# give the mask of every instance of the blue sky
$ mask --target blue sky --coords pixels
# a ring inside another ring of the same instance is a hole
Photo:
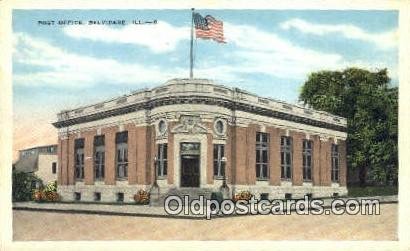
[[[16,119],[43,118],[47,121],[53,121],[57,112],[61,110],[100,101],[115,96],[121,95],[140,88],[157,86],[172,78],[183,78],[189,75],[190,10],[13,10],[14,51],[13,62],[14,113]],[[202,15],[210,14],[224,22],[226,45],[204,40],[195,40],[195,64],[194,77],[209,78],[224,85],[239,87],[260,95],[295,103],[301,87],[309,72],[320,70],[333,70],[356,66],[372,70],[388,67],[393,84],[398,84],[397,30],[398,24],[398,11],[318,11],[280,10],[196,10]],[[128,23],[135,19],[145,21],[159,20],[156,25],[143,25],[109,26],[105,25],[59,26],[38,25],[36,21],[45,20],[65,20],[109,20],[124,19]]]

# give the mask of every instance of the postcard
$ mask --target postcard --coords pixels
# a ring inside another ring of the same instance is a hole
[[[406,143],[403,137],[407,119],[398,110],[408,102],[398,98],[406,91],[408,64],[406,57],[408,37],[404,32],[409,20],[405,3],[400,1],[368,7],[365,2],[350,6],[338,1],[332,6],[249,3],[245,4],[200,2],[190,4],[166,3],[156,6],[146,3],[75,4],[46,2],[39,4],[3,1],[3,15],[10,25],[4,27],[4,98],[2,104],[2,152],[2,171],[9,180],[4,188],[6,202],[4,249],[30,249],[32,240],[45,248],[54,248],[71,243],[79,248],[142,248],[183,248],[184,243],[203,248],[215,241],[227,248],[257,247],[264,240],[272,247],[279,241],[316,241],[306,246],[313,248],[329,241],[355,241],[355,248],[397,249],[406,247],[402,216],[406,201],[399,194],[405,179]],[[100,241],[134,241],[128,246],[118,246]],[[282,243],[277,247],[297,248],[298,242]]]

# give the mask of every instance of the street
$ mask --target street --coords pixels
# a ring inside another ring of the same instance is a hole
[[[211,220],[200,220],[119,216],[94,215],[80,214],[25,211],[13,210],[13,237],[14,241],[31,240],[397,240],[398,204],[381,204],[381,215],[295,215],[263,215],[219,218]]]

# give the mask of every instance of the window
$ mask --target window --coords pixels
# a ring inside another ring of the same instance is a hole
[[[167,126],[165,120],[160,120],[158,124],[158,130],[161,135],[162,135],[166,132],[167,128]]]
[[[225,161],[223,161],[225,156],[224,153],[224,147],[226,147],[222,144],[214,144],[213,148],[214,170],[214,176],[218,178],[221,178],[225,176]]]
[[[225,134],[225,127],[224,123],[222,119],[217,119],[214,124],[214,129],[216,133],[216,134],[221,135]]]
[[[57,163],[56,162],[52,162],[52,174],[56,174],[57,168]]]
[[[292,167],[292,139],[289,137],[282,136],[284,137],[281,137],[281,178],[284,179],[291,179],[292,175],[291,171]]]
[[[95,178],[96,180],[100,180],[104,178],[105,170],[105,139],[104,135],[100,135],[102,136],[95,136],[94,139],[94,172]]]
[[[289,200],[292,199],[292,194],[290,193],[285,193],[285,199]]]
[[[101,193],[99,192],[95,192],[94,195],[94,201],[101,201]]]
[[[81,199],[81,193],[79,192],[75,192],[74,195],[74,200],[76,201],[80,201]]]
[[[75,142],[75,178],[79,180],[85,179],[84,178],[84,139],[76,139]]]
[[[124,202],[124,193],[117,193],[117,202]]]
[[[332,144],[331,151],[331,178],[332,182],[338,182],[339,180],[339,152],[338,145],[334,144]]]
[[[260,132],[256,133],[256,175],[257,179],[262,180],[267,180],[268,178],[268,152],[269,148],[268,141],[269,135],[266,133],[265,133]]]
[[[267,193],[261,193],[260,196],[260,200],[269,200],[269,194]]]
[[[312,180],[312,159],[313,153],[312,155],[313,149],[313,142],[310,140],[303,140],[303,149],[302,153],[303,163],[303,180],[309,181]]]
[[[127,171],[128,167],[128,148],[127,150],[128,133],[126,132],[121,132],[116,134],[116,175],[117,179],[126,179],[128,175]]]
[[[167,144],[159,144],[158,147],[158,151],[157,170],[157,176],[159,177],[163,177],[167,176]]]

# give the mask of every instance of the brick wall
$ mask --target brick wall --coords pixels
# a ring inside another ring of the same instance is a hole
[[[268,127],[266,130],[269,135],[269,143],[270,141],[269,150],[269,184],[272,185],[276,186],[280,185],[281,166],[280,145],[280,133],[278,128],[272,127]]]
[[[292,167],[292,184],[296,186],[299,186],[303,184],[303,158],[302,154],[303,150],[303,141],[306,137],[304,133],[298,132],[291,132],[290,135],[292,138],[292,142],[293,152],[292,156],[293,160]]]
[[[347,167],[346,150],[346,142],[342,140],[339,140],[338,143],[339,144],[340,162],[340,185],[342,186],[346,186],[347,171]]]
[[[94,153],[94,135],[95,137],[97,131],[94,130],[90,131],[83,132],[82,135],[84,139],[84,182],[86,185],[90,185],[94,184],[94,161],[93,157]]]
[[[310,137],[313,142],[313,160],[312,175],[312,179],[313,185],[320,185],[321,183],[321,172],[322,174],[321,167],[321,142],[319,136],[315,135]]]

